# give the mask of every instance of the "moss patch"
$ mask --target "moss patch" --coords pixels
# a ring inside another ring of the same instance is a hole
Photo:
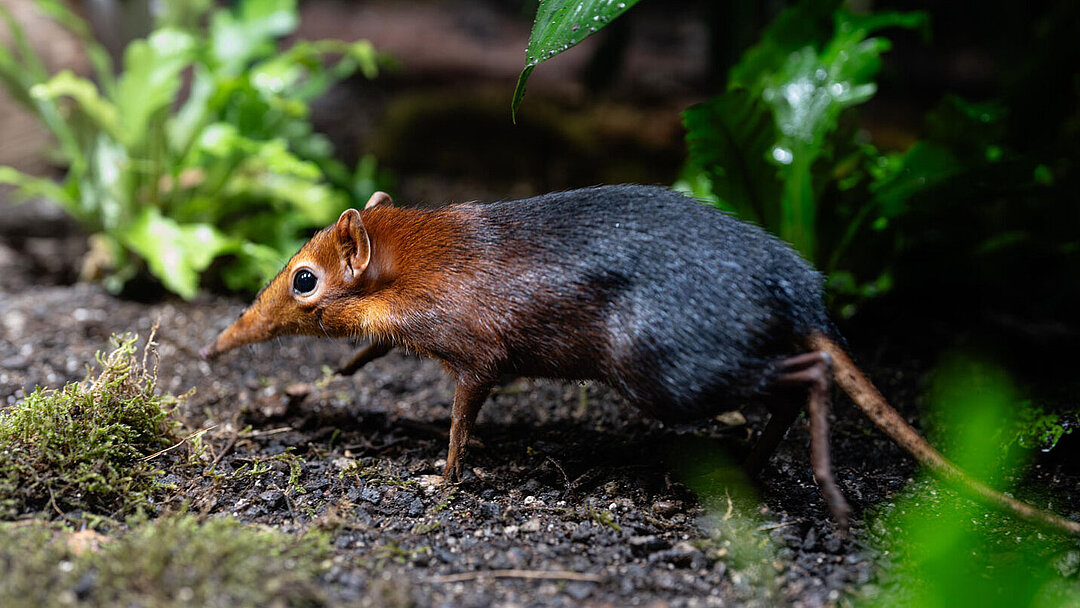
[[[0,411],[0,517],[8,519],[29,511],[82,509],[105,515],[127,513],[147,502],[159,472],[145,457],[176,442],[175,425],[167,414],[178,402],[177,398],[155,394],[156,367],[147,370],[146,359],[152,352],[152,335],[140,363],[135,357],[136,335],[112,337],[112,352],[97,355],[98,375],[80,383],[72,383],[59,390],[38,390],[9,409]]]
[[[318,606],[326,603],[317,585],[317,575],[326,567],[329,550],[327,538],[314,533],[299,538],[270,529],[240,524],[231,518],[217,518],[204,521],[187,513],[151,521],[141,518],[131,521],[129,530],[113,540],[90,531],[72,532],[60,526],[34,521],[0,526],[0,593],[0,606],[52,606],[78,603],[89,606]]]

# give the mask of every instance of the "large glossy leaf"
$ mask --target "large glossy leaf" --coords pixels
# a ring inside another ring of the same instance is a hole
[[[526,53],[526,62],[517,82],[512,101],[512,115],[516,116],[516,112],[524,96],[526,83],[532,71],[538,64],[559,54],[577,44],[590,35],[600,30],[635,4],[638,0],[540,0]]]
[[[125,245],[145,259],[151,272],[169,289],[187,299],[193,298],[198,291],[199,274],[206,269],[215,257],[236,248],[236,243],[207,224],[181,224],[162,215],[156,208],[146,207],[130,226],[120,235]]]
[[[745,219],[760,224],[771,230],[776,230],[776,210],[780,192],[776,168],[765,159],[777,137],[768,108],[745,89],[736,89],[689,108],[683,114],[683,123],[686,130],[686,141],[691,161],[709,176],[712,194],[719,198],[718,204]]]

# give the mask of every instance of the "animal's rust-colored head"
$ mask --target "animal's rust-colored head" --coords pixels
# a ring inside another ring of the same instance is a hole
[[[336,223],[313,236],[266,287],[258,294],[253,304],[209,346],[199,351],[203,357],[210,359],[237,347],[288,335],[314,335],[338,337],[349,334],[349,328],[338,321],[337,315],[325,315],[326,311],[347,296],[360,292],[362,278],[371,261],[371,243],[358,211],[350,208],[342,213]],[[389,196],[377,192],[365,208],[389,202]]]

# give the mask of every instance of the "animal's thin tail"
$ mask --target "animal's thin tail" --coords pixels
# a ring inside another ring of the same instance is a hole
[[[827,353],[833,360],[834,379],[876,426],[937,476],[983,503],[1013,514],[1027,521],[1059,529],[1074,535],[1080,535],[1080,523],[1053,514],[1008,496],[972,478],[933,447],[888,403],[876,388],[860,371],[841,347],[825,335],[816,332],[808,338],[810,347]]]

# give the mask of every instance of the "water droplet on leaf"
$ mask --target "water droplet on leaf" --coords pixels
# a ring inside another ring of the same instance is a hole
[[[781,146],[775,146],[772,151],[772,158],[779,163],[786,165],[790,164],[793,160],[793,155],[791,151]]]

